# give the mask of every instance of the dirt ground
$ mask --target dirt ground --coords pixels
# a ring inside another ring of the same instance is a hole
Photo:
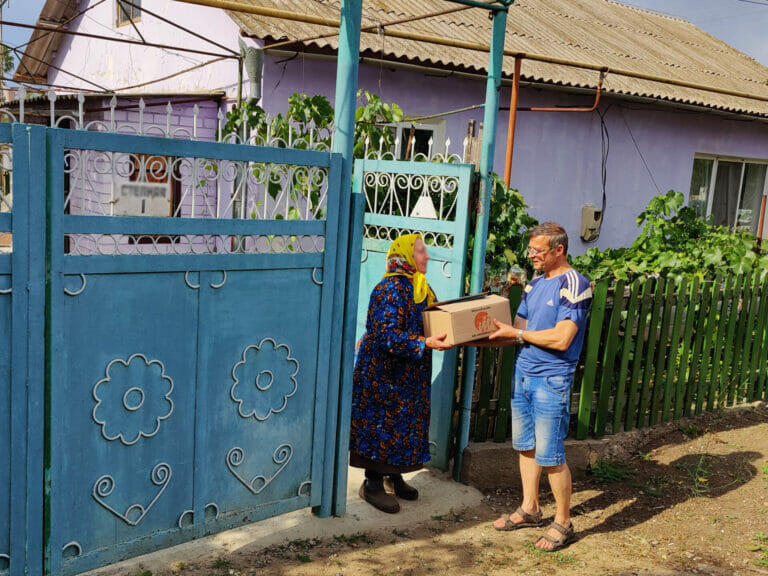
[[[600,462],[585,480],[574,482],[573,511],[578,540],[562,552],[546,555],[531,546],[542,529],[528,529],[507,533],[495,532],[490,523],[501,513],[515,509],[521,497],[517,489],[501,488],[487,493],[481,505],[445,516],[428,518],[406,530],[375,531],[342,537],[330,535],[324,540],[297,540],[266,549],[247,548],[197,564],[177,564],[172,571],[186,576],[273,575],[342,576],[357,575],[390,576],[444,575],[471,576],[516,574],[595,576],[737,575],[768,574],[768,404],[736,412],[720,411],[678,425],[634,454],[627,462]],[[542,502],[546,517],[555,511],[549,493]]]

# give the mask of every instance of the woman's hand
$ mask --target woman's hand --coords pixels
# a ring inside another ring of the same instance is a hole
[[[427,337],[425,341],[426,348],[434,349],[440,351],[451,349],[454,345],[444,343],[444,341],[448,335],[444,333],[440,335]]]

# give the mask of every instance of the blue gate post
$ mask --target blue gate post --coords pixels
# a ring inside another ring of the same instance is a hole
[[[493,12],[493,27],[491,49],[489,60],[486,98],[484,116],[484,130],[482,143],[480,168],[481,182],[473,250],[470,292],[475,293],[482,291],[484,273],[489,213],[493,182],[493,161],[495,149],[498,110],[507,15],[506,9]],[[454,465],[454,478],[460,481],[464,450],[468,444],[470,417],[475,371],[476,347],[465,348],[462,394],[460,403],[458,443]]]
[[[340,27],[335,98],[335,132],[332,151],[342,153],[341,204],[343,211],[339,219],[339,227],[337,262],[337,274],[333,280],[336,286],[336,302],[331,334],[327,336],[337,345],[341,345],[344,325],[344,314],[345,302],[350,305],[357,300],[356,286],[347,282],[347,268],[349,255],[351,182],[352,178],[356,101],[359,61],[362,12],[362,0],[342,0],[340,10]],[[321,517],[331,516],[336,486],[339,482],[339,475],[346,477],[346,468],[336,470],[338,439],[349,432],[338,423],[340,397],[341,366],[334,366],[331,371],[328,386],[327,424],[329,430],[335,430],[335,434],[328,434],[326,439],[323,481],[324,489],[320,508],[315,511]],[[345,348],[342,352],[341,365],[353,361]],[[345,455],[339,455],[339,459],[346,461]]]
[[[26,552],[27,574],[41,574],[43,570],[44,546],[44,512],[45,416],[45,295],[46,267],[46,196],[47,192],[46,173],[46,128],[39,126],[22,126],[14,126],[14,142],[19,138],[27,143],[27,149],[22,152],[27,181],[28,262],[28,276],[27,297],[29,309],[27,320],[27,443]],[[14,163],[19,159],[14,146]]]

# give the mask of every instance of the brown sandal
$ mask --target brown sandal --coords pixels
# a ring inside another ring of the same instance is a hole
[[[545,532],[534,544],[535,547],[542,538],[553,545],[551,549],[540,548],[536,547],[539,550],[543,552],[554,552],[566,547],[575,539],[575,533],[573,523],[567,528],[557,522],[553,522],[550,527],[560,532],[561,536],[560,538],[554,538]]]
[[[509,515],[505,515],[504,521],[505,522],[503,527],[498,527],[494,525],[494,529],[498,531],[511,531],[523,528],[534,527],[539,527],[543,525],[542,511],[540,510],[534,514],[530,514],[524,511],[521,506],[515,512],[523,518],[523,522],[517,523],[510,520]]]

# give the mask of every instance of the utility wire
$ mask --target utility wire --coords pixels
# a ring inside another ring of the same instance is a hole
[[[112,91],[113,92],[120,92],[138,88],[165,81],[173,78],[209,65],[218,62],[229,59],[228,55],[201,63],[194,66],[160,78],[134,85],[122,87]]]
[[[108,0],[100,0],[94,4],[89,6],[83,10],[79,12],[58,26],[65,26],[94,8],[107,1]],[[54,30],[49,31],[37,37],[15,47],[14,49],[17,50],[24,48],[31,44],[39,41],[53,34],[58,32]]]
[[[104,92],[109,92],[110,90],[98,84],[71,72],[70,72],[29,54],[23,54],[27,57],[35,61],[46,65],[51,68],[78,79],[99,89]],[[14,51],[21,60],[22,54],[20,50],[19,50],[4,44],[0,44],[4,48]],[[32,76],[31,72],[27,68],[27,72]]]

